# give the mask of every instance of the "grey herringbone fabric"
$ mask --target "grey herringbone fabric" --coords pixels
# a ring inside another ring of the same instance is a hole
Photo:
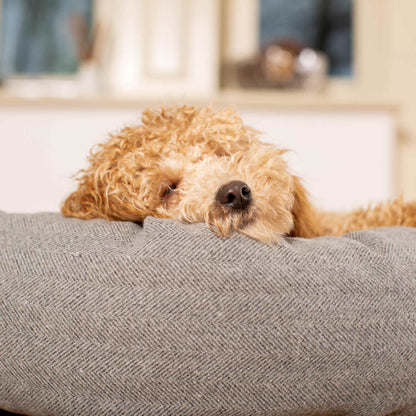
[[[381,229],[354,233],[343,238],[285,239],[278,247],[261,244],[240,235],[224,240],[211,233],[203,224],[185,225],[168,220],[146,219],[144,227],[128,223],[66,219],[57,214],[15,215],[0,214],[0,408],[33,415],[292,415],[307,412],[337,410],[353,415],[383,415],[401,408],[404,414],[416,414],[413,407],[416,399],[416,230],[403,228]]]

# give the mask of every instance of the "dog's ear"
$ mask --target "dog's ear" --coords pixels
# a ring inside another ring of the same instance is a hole
[[[140,163],[138,159],[139,153],[134,151],[141,145],[142,126],[130,128],[126,126],[120,133],[111,135],[108,141],[94,147],[90,154],[88,168],[80,171],[77,178],[78,184],[78,189],[67,197],[61,208],[62,215],[84,219],[103,218],[110,220],[120,220],[141,221],[147,215],[143,207],[138,206],[137,201],[127,196],[136,195],[138,184],[135,178],[139,170]]]
[[[84,219],[101,218],[106,218],[106,216],[99,208],[103,202],[98,193],[91,184],[88,184],[88,181],[83,181],[79,186],[77,190],[69,195],[64,202],[61,208],[62,214],[69,217],[75,217]]]
[[[61,208],[62,214],[66,216],[87,219],[99,218],[112,219],[110,202],[109,198],[111,182],[111,178],[113,169],[111,160],[102,160],[100,152],[95,156],[91,156],[89,161],[90,163],[89,167],[78,172],[76,180],[78,181],[78,189],[69,195],[64,202]]]
[[[79,185],[77,190],[69,195],[62,205],[61,210],[62,214],[69,217],[75,217],[83,219],[103,218],[109,220],[117,220],[141,222],[148,213],[145,209],[140,209],[135,201],[125,196],[135,194],[129,187],[130,183],[123,184],[119,177],[124,173],[118,171],[117,167],[111,166],[111,162],[107,162],[97,166],[93,166],[86,170],[79,179]]]
[[[319,228],[317,219],[317,215],[314,208],[310,202],[306,191],[300,180],[297,176],[293,176],[293,187],[294,201],[292,209],[292,213],[294,221],[294,226],[289,236],[296,237],[312,238],[319,235]]]

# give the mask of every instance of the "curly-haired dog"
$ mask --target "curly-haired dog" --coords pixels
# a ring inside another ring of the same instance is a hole
[[[385,226],[416,226],[416,203],[405,203],[400,199],[349,213],[325,213],[317,211],[309,201],[307,193],[298,177],[290,173],[283,156],[286,151],[258,141],[259,132],[244,125],[238,114],[227,108],[216,113],[209,108],[199,109],[185,106],[180,108],[164,108],[160,111],[145,111],[142,116],[142,125],[125,128],[91,154],[89,169],[81,171],[78,189],[67,198],[62,208],[63,215],[86,219],[99,218],[115,220],[141,221],[147,216],[176,219],[186,222],[206,222],[210,228],[223,236],[229,236],[234,230],[256,239],[268,242],[277,242],[282,235],[312,237],[323,235],[338,235],[357,230]]]

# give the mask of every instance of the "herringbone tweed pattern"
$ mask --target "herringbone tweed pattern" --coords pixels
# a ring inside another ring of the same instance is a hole
[[[356,233],[340,238],[286,239],[278,247],[259,243],[238,235],[223,241],[200,224],[184,225],[168,220],[147,218],[143,227],[125,222],[86,221],[64,218],[57,214],[17,215],[0,214],[0,408],[33,415],[181,415],[185,416],[314,414],[320,411],[338,411],[342,414],[377,416],[405,408],[403,414],[416,414],[411,406],[416,401],[416,230],[403,228],[381,229]]]

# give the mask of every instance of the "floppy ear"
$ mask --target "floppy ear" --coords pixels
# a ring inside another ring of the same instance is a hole
[[[109,218],[99,208],[103,203],[102,199],[92,183],[85,178],[79,185],[78,189],[67,197],[62,206],[61,209],[62,214],[69,217],[75,217],[84,219],[101,218]]]
[[[79,184],[78,189],[67,197],[62,206],[61,211],[64,216],[75,217],[83,219],[103,218],[108,220],[141,221],[149,214],[144,208],[140,209],[135,201],[128,197],[128,195],[134,195],[135,191],[132,182],[127,180],[123,183],[121,177],[127,175],[119,169],[111,161],[102,163],[98,166],[95,164],[87,170],[81,171],[84,175],[79,178]]]
[[[102,218],[109,219],[114,219],[112,212],[112,205],[109,197],[111,185],[116,181],[113,180],[114,172],[114,164],[111,160],[105,160],[105,152],[101,150],[89,158],[90,166],[86,169],[79,171],[77,175],[78,189],[69,195],[64,202],[61,208],[62,215],[84,219]],[[103,150],[109,145],[100,145]]]
[[[319,230],[319,226],[316,212],[309,200],[307,192],[297,176],[293,176],[293,185],[294,203],[292,209],[292,213],[294,221],[294,226],[289,236],[298,237],[310,238],[320,235]]]
[[[110,220],[122,220],[141,221],[145,215],[137,206],[137,202],[127,196],[137,194],[134,176],[137,170],[138,163],[134,157],[134,150],[140,145],[141,127],[135,128],[126,127],[119,134],[111,135],[107,142],[99,145],[90,153],[88,168],[80,171],[78,178],[78,189],[67,197],[62,206],[61,211],[63,215],[85,219],[102,218]]]

